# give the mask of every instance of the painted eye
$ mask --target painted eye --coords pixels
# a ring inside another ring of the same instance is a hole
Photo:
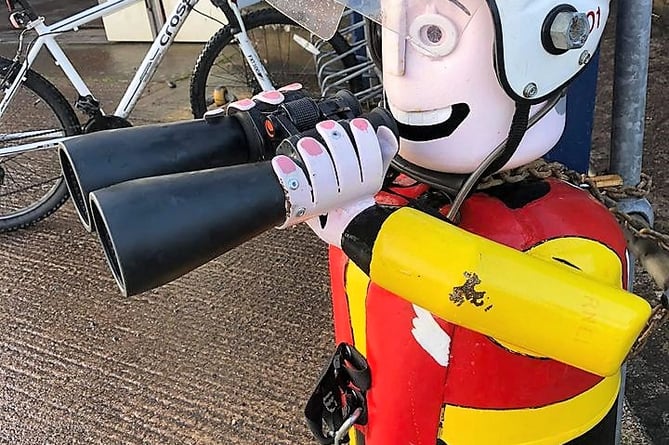
[[[435,57],[441,57],[450,54],[455,48],[459,40],[459,33],[455,24],[449,18],[436,14],[427,14],[416,17],[410,27],[410,42],[421,52],[427,55]]]
[[[423,39],[428,41],[432,44],[436,45],[440,43],[443,37],[443,32],[439,26],[435,25],[429,25],[422,28],[421,32]]]

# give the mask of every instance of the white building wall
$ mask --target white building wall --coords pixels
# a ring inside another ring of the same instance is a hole
[[[139,2],[123,10],[104,18],[103,21],[108,40],[115,41],[149,42],[154,39],[155,31],[144,0]],[[177,42],[206,42],[219,29],[223,26],[219,23],[193,11],[188,17],[176,39]],[[225,23],[227,22],[223,13],[208,0],[202,0],[197,4],[196,9]],[[170,16],[180,0],[145,0],[154,2],[154,11],[160,11],[160,5],[166,16]],[[242,0],[238,2],[242,8],[259,2],[261,0]],[[166,17],[158,17],[159,24],[163,24]],[[98,0],[102,3],[107,0]]]
[[[111,41],[149,42],[153,40],[154,36],[149,18],[147,9],[144,1],[140,1],[130,6],[103,18],[103,22],[107,39]],[[99,0],[99,3],[103,3],[107,0]]]

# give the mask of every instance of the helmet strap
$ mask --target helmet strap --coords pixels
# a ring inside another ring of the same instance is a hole
[[[481,179],[494,173],[503,167],[512,157],[517,150],[528,128],[530,109],[531,105],[528,103],[515,102],[515,110],[506,143],[501,150],[496,150],[488,156],[478,168],[469,176],[456,196],[452,206],[447,216],[448,219],[454,222],[458,220],[460,209],[466,198],[475,190],[477,185]]]
[[[526,102],[515,102],[515,109],[506,143],[504,149],[498,154],[494,160],[476,180],[490,175],[501,169],[512,157],[518,149],[521,142],[528,129],[529,117],[531,105]],[[477,172],[472,173],[476,174]]]

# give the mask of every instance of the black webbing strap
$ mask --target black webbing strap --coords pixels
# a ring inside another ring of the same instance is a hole
[[[337,348],[323,372],[305,408],[305,415],[309,426],[316,439],[323,445],[333,444],[335,434],[348,418],[356,409],[360,408],[364,411],[355,423],[364,425],[367,421],[365,394],[371,384],[371,376],[367,361],[352,345],[341,343]]]
[[[500,153],[490,166],[485,171],[480,177],[483,178],[496,172],[504,166],[512,157],[518,148],[528,128],[530,110],[531,104],[524,102],[516,102],[515,110],[504,150]]]

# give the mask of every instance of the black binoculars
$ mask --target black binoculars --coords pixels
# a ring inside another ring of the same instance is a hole
[[[270,160],[278,153],[290,155],[299,165],[300,161],[294,147],[298,139],[305,136],[319,137],[314,126],[324,120],[337,120],[347,128],[347,121],[362,115],[360,104],[350,92],[340,91],[334,97],[315,100],[296,92],[287,93],[282,104],[275,106],[260,102],[247,111],[217,110],[198,120],[112,130],[80,136],[62,143],[59,152],[63,173],[81,221],[87,230],[97,232],[114,277],[124,295],[134,295],[168,283],[265,231],[282,224],[286,215],[285,195],[273,171]],[[383,124],[398,134],[395,121],[387,111],[378,108],[364,115],[376,129]]]

